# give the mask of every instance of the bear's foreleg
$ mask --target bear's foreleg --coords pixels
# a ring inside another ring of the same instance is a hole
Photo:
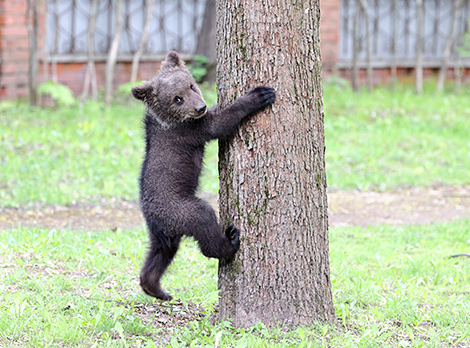
[[[256,113],[264,109],[273,103],[276,99],[276,95],[272,87],[258,86],[253,89],[246,94],[238,98],[230,105],[223,109],[219,110],[217,106],[211,108],[203,119],[203,121],[207,124],[203,127],[208,130],[210,139],[220,138],[224,138],[236,131],[243,119]]]

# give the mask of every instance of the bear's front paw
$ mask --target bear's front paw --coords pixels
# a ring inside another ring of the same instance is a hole
[[[255,107],[256,111],[259,111],[274,103],[275,99],[276,99],[276,95],[273,88],[264,86],[259,86],[249,91],[247,95],[251,97],[253,101],[253,106]]]
[[[238,228],[237,228],[232,224],[230,224],[225,231],[226,236],[229,240],[232,246],[237,250],[237,251],[240,245],[240,232]]]

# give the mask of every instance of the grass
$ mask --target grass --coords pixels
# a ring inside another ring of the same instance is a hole
[[[143,294],[138,287],[138,275],[146,247],[140,241],[147,239],[143,229],[125,231],[90,233],[20,228],[0,232],[0,257],[2,268],[0,275],[0,347],[127,347],[131,346],[164,347],[194,346],[245,347],[445,347],[470,345],[470,293],[467,288],[470,278],[470,260],[466,258],[447,259],[449,255],[467,252],[470,245],[470,220],[430,226],[355,228],[340,228],[331,230],[331,275],[337,322],[332,324],[312,323],[312,327],[267,329],[262,323],[247,329],[234,329],[229,322],[215,323],[210,319],[217,301],[217,261],[203,258],[193,242],[187,239],[162,282],[177,300],[163,306]]]
[[[78,201],[96,202],[116,198],[127,200],[136,200],[138,193],[138,177],[144,149],[142,119],[145,108],[139,103],[113,105],[109,107],[101,103],[88,101],[82,108],[75,106],[57,108],[33,108],[26,104],[7,101],[0,104],[0,200],[3,206],[14,206],[38,204],[68,204]],[[206,179],[202,188],[214,192],[218,191],[217,174],[217,146],[214,142],[208,150],[211,161],[207,163]],[[215,104],[213,89],[203,86],[208,104]]]
[[[0,199],[5,206],[15,206],[38,202],[44,204],[65,204],[81,200],[93,201],[101,198],[120,197],[124,199],[136,199],[138,170],[142,156],[143,143],[142,139],[141,122],[143,109],[138,103],[132,106],[118,105],[107,107],[101,104],[89,102],[81,109],[77,107],[64,107],[56,110],[50,109],[32,108],[24,104],[18,104],[7,107],[0,113],[0,186]]]
[[[402,86],[395,91],[384,87],[376,89],[370,93],[356,94],[349,89],[338,89],[331,86],[325,88],[325,118],[326,158],[329,187],[345,189],[378,190],[437,185],[469,185],[470,162],[465,160],[470,150],[470,105],[468,101],[470,90],[462,94],[436,94],[430,85],[422,96],[417,96],[410,87]]]
[[[433,185],[470,185],[470,161],[465,161],[470,151],[470,106],[468,102],[469,92],[460,95],[428,92],[421,96],[416,96],[411,88],[404,86],[395,92],[387,88],[379,88],[370,93],[355,94],[348,89],[340,89],[332,85],[325,85],[325,113],[326,155],[328,182],[331,189],[345,189],[380,190]],[[4,207],[36,204],[68,204],[74,201],[94,201],[113,198],[137,200],[137,179],[143,154],[143,145],[141,121],[143,109],[140,104],[106,106],[90,102],[82,107],[64,107],[57,109],[32,108],[24,104],[4,102],[0,105],[0,199]],[[217,174],[217,143],[211,143],[207,150],[205,175],[202,181],[202,189],[216,194],[218,189]],[[206,99],[214,101],[214,92],[205,87]]]
[[[330,231],[331,278],[337,319],[335,323],[314,323],[309,327],[268,329],[261,323],[247,329],[236,329],[228,322],[217,323],[217,261],[204,258],[191,240],[186,240],[163,282],[164,286],[177,300],[162,304],[143,294],[138,286],[138,276],[145,252],[147,236],[143,229],[80,233],[68,230],[31,229],[22,226],[0,232],[0,347],[342,347],[470,347],[470,291],[470,259],[465,257],[447,258],[451,254],[468,253],[470,245],[470,220],[427,226],[352,228],[337,228]],[[334,85],[326,85],[325,90],[325,110],[326,158],[329,187],[339,189],[371,189],[380,190],[417,186],[470,184],[470,162],[465,160],[470,152],[470,109],[467,90],[463,95],[426,93],[417,97],[408,86],[394,92],[387,88],[379,88],[370,93],[356,94]],[[139,104],[106,106],[90,102],[82,107],[62,107],[58,109],[32,108],[22,103],[2,102],[0,106],[0,199],[2,207],[53,204],[68,204],[74,201],[94,202],[115,199],[137,200],[137,181],[143,148],[141,121],[143,109]],[[208,145],[202,190],[217,193],[217,143]],[[209,91],[206,98],[214,100],[214,93]]]

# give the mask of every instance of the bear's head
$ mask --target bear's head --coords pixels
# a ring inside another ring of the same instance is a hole
[[[132,95],[137,99],[142,101],[146,105],[148,113],[157,120],[160,124],[166,128],[170,128],[179,123],[184,122],[203,117],[207,110],[204,100],[198,87],[193,77],[176,52],[172,51],[167,54],[166,58],[163,62],[160,72],[149,81],[144,82],[143,84],[132,88]]]

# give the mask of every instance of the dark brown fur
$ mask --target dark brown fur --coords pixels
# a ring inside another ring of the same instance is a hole
[[[150,234],[150,248],[141,272],[141,286],[147,294],[167,301],[172,297],[161,289],[160,279],[176,253],[182,236],[191,236],[196,239],[201,251],[205,256],[223,259],[232,257],[237,251],[240,245],[239,230],[231,224],[227,228],[223,228],[218,224],[216,215],[212,208],[204,201],[195,196],[202,165],[205,143],[213,139],[226,137],[237,129],[242,119],[263,109],[274,102],[275,96],[273,89],[262,86],[257,87],[238,99],[230,106],[221,110],[216,107],[207,110],[202,95],[189,71],[185,67],[176,52],[170,52],[163,63],[160,72],[149,81],[132,89],[133,96],[145,103],[147,110],[145,118],[146,146],[140,181],[140,203]]]

